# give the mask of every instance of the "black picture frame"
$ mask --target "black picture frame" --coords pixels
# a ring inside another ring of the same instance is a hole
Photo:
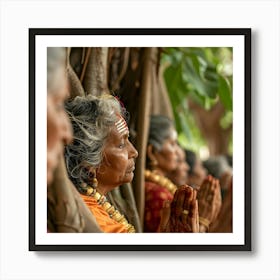
[[[182,28],[174,29],[170,28],[152,29],[78,29],[31,28],[29,30],[29,250],[32,251],[251,251],[251,152],[251,28]],[[160,245],[140,244],[113,244],[108,245],[100,244],[38,244],[36,241],[36,216],[38,213],[35,206],[36,192],[36,169],[40,168],[40,162],[36,162],[36,147],[40,144],[35,142],[36,130],[36,98],[40,98],[39,93],[36,93],[36,41],[37,36],[51,36],[79,35],[89,36],[123,35],[128,36],[132,35],[141,36],[175,35],[184,36],[222,36],[226,35],[231,36],[244,36],[244,137],[244,179],[244,244],[227,244],[223,245],[215,244],[164,244]]]

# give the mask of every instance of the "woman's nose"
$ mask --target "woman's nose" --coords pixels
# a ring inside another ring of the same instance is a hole
[[[65,145],[70,144],[73,140],[73,132],[72,127],[70,121],[67,116],[65,112],[65,116],[63,118],[63,129],[62,134],[63,132],[62,138],[63,136],[63,141]]]
[[[138,152],[135,148],[131,142],[128,143],[130,143],[131,151],[130,153],[132,158],[137,158],[138,156]]]

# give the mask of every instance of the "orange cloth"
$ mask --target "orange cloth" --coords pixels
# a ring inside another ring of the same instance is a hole
[[[94,216],[102,231],[106,232],[107,233],[126,233],[128,232],[125,226],[112,219],[106,211],[97,202],[93,197],[84,195],[81,194],[82,199],[84,200],[86,204],[89,208]]]

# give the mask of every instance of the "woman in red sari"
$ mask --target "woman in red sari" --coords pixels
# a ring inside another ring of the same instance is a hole
[[[144,227],[144,232],[157,232],[161,221],[162,209],[167,201],[172,201],[175,197],[174,195],[177,189],[185,188],[189,193],[190,200],[198,198],[198,210],[200,215],[199,220],[199,232],[204,232],[208,231],[210,225],[217,216],[221,206],[220,188],[218,180],[209,176],[202,183],[198,191],[191,187],[186,185],[188,166],[184,158],[182,149],[177,145],[177,134],[173,122],[167,117],[159,115],[151,116],[147,150],[147,164],[148,168],[145,172],[145,204]],[[191,219],[191,212],[185,211],[185,219]]]
[[[144,227],[144,232],[156,232],[159,226],[161,217],[161,211],[166,201],[172,201],[174,193],[177,189],[177,187],[172,181],[167,178],[167,174],[176,170],[178,161],[177,146],[177,133],[171,120],[164,116],[158,115],[150,117],[150,125],[147,150],[147,166],[150,168],[145,170],[145,204]]]

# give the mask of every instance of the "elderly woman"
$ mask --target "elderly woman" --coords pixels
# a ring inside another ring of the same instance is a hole
[[[186,160],[190,168],[188,172],[188,184],[194,188],[199,190],[198,193],[199,208],[200,218],[200,231],[202,232],[209,231],[216,220],[218,215],[221,208],[222,200],[222,196],[220,182],[214,173],[207,176],[207,171],[204,167],[201,160],[192,150],[185,149]]]
[[[196,154],[196,153],[190,150],[187,149],[185,150],[186,160],[189,166],[188,175],[188,180],[187,180],[189,185],[195,188],[199,188],[206,177],[207,173],[207,171],[204,167],[201,160],[200,159]]]
[[[208,158],[208,159],[203,162],[203,166],[205,167],[209,174],[219,179],[220,181],[222,193],[222,197],[224,198],[229,188],[232,177],[232,168],[229,164],[225,156],[223,155],[219,155],[217,156],[213,156]]]
[[[70,122],[64,108],[64,103],[68,96],[68,81],[66,67],[66,48],[48,48],[47,51],[47,185],[48,215],[47,228],[48,232],[101,232],[94,219],[84,203],[73,186],[68,180],[63,156],[64,146],[72,141],[72,131]]]
[[[58,164],[59,158],[63,153],[64,145],[69,143],[72,139],[72,133],[70,121],[64,109],[64,102],[68,96],[68,83],[66,71],[66,48],[48,48],[47,53],[47,129],[47,180],[48,186],[53,180],[54,171]]]
[[[159,115],[151,116],[147,152],[147,164],[148,168],[145,172],[145,207],[144,232],[157,232],[161,219],[161,210],[166,201],[174,199],[174,194],[180,185],[179,191],[183,186],[188,190],[191,198],[198,198],[199,224],[199,232],[205,232],[209,230],[209,226],[216,218],[220,209],[221,203],[219,181],[209,176],[203,181],[199,191],[186,185],[187,174],[188,166],[185,162],[184,151],[177,145],[177,134],[173,122],[167,117]],[[188,218],[191,213],[185,212]]]
[[[67,166],[69,176],[81,195],[95,217],[100,227],[104,232],[119,233],[131,233],[135,232],[134,226],[128,222],[127,218],[123,215],[108,202],[106,195],[112,190],[123,184],[131,182],[134,175],[135,163],[138,153],[129,140],[129,131],[125,120],[126,112],[117,99],[110,95],[104,94],[99,97],[89,96],[83,98],[77,97],[72,101],[67,103],[66,108],[72,123],[74,132],[74,139],[73,143],[67,146],[65,155]],[[196,200],[194,195],[184,188],[178,192],[171,203],[167,202],[163,206],[161,223],[159,223],[158,231],[163,232],[193,232],[198,231],[198,216]],[[185,214],[181,214],[185,210]],[[186,213],[190,213],[187,217]]]
[[[171,120],[165,116],[159,115],[155,115],[150,117],[150,125],[147,150],[147,166],[150,168],[145,171],[145,204],[144,227],[144,232],[157,232],[160,225],[162,209],[167,201],[172,201],[174,197],[177,187],[172,181],[167,178],[168,174],[175,171],[178,165],[178,156],[177,133]],[[191,204],[196,200],[196,191],[186,185],[185,187],[189,195],[189,199],[188,203]],[[187,220],[192,218],[192,212],[185,211],[183,214]]]
[[[183,185],[187,183],[189,166],[186,160],[186,158],[184,150],[178,143],[177,145],[177,166],[175,170],[173,170],[167,174],[167,176],[172,182],[178,186],[179,186]]]

